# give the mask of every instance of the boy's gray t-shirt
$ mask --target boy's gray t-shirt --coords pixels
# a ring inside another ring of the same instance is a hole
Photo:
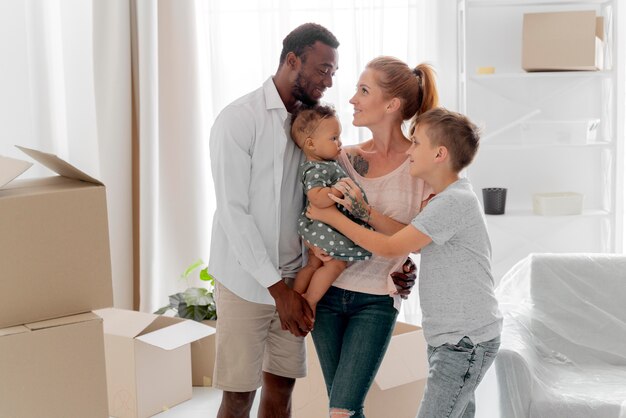
[[[431,238],[433,242],[421,249],[421,259],[419,279],[419,294],[423,317],[422,324],[426,341],[432,346],[438,346],[446,343],[455,344],[466,335],[476,344],[490,340],[501,334],[502,319],[494,293],[494,281],[491,272],[491,246],[480,204],[468,180],[463,178],[453,183],[431,200],[423,210],[411,222],[414,227]]]

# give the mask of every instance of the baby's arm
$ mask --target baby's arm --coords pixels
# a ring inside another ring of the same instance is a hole
[[[307,211],[307,216],[312,219],[321,221],[335,228],[352,240],[358,245],[370,251],[375,254],[387,257],[403,256],[411,252],[414,252],[428,245],[432,239],[411,225],[406,226],[394,234],[390,236],[365,228],[346,217],[335,208],[331,207],[326,209],[310,208]]]
[[[334,188],[330,187],[314,187],[307,192],[307,196],[309,203],[319,208],[326,208],[330,206],[334,206],[335,202],[329,197],[329,193],[337,197],[343,197],[342,193],[338,190]]]

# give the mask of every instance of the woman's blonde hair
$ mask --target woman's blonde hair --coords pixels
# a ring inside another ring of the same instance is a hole
[[[413,70],[404,62],[394,57],[386,56],[380,56],[370,61],[366,67],[378,71],[377,82],[387,97],[394,97],[401,100],[401,112],[402,120],[412,119],[429,110],[438,106],[439,99],[435,79],[435,72],[431,65],[424,63],[417,65]]]

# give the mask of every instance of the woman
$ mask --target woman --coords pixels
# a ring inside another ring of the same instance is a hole
[[[429,194],[424,182],[411,179],[406,151],[411,144],[401,129],[404,122],[438,105],[438,99],[433,70],[429,65],[421,64],[412,70],[400,60],[390,57],[379,57],[368,63],[359,80],[356,93],[350,101],[354,108],[353,125],[369,128],[373,137],[365,142],[345,149],[338,159],[350,176],[356,179],[368,196],[369,204],[365,203],[356,184],[350,179],[335,186],[344,193],[344,198],[336,200],[380,232],[390,234],[404,227],[416,214],[416,210]],[[365,398],[390,340],[400,305],[400,295],[389,296],[397,290],[388,274],[399,269],[406,258],[389,259],[375,256],[369,260],[352,263],[340,276],[318,304],[313,338],[327,387],[331,417],[362,417]]]

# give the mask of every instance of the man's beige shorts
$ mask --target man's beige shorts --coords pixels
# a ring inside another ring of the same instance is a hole
[[[225,391],[238,392],[254,391],[262,386],[262,371],[284,377],[297,378],[306,376],[306,355],[304,339],[281,329],[280,321],[275,306],[250,302],[237,296],[221,284],[217,283],[216,299],[218,320],[216,340],[216,360],[212,386]]]

